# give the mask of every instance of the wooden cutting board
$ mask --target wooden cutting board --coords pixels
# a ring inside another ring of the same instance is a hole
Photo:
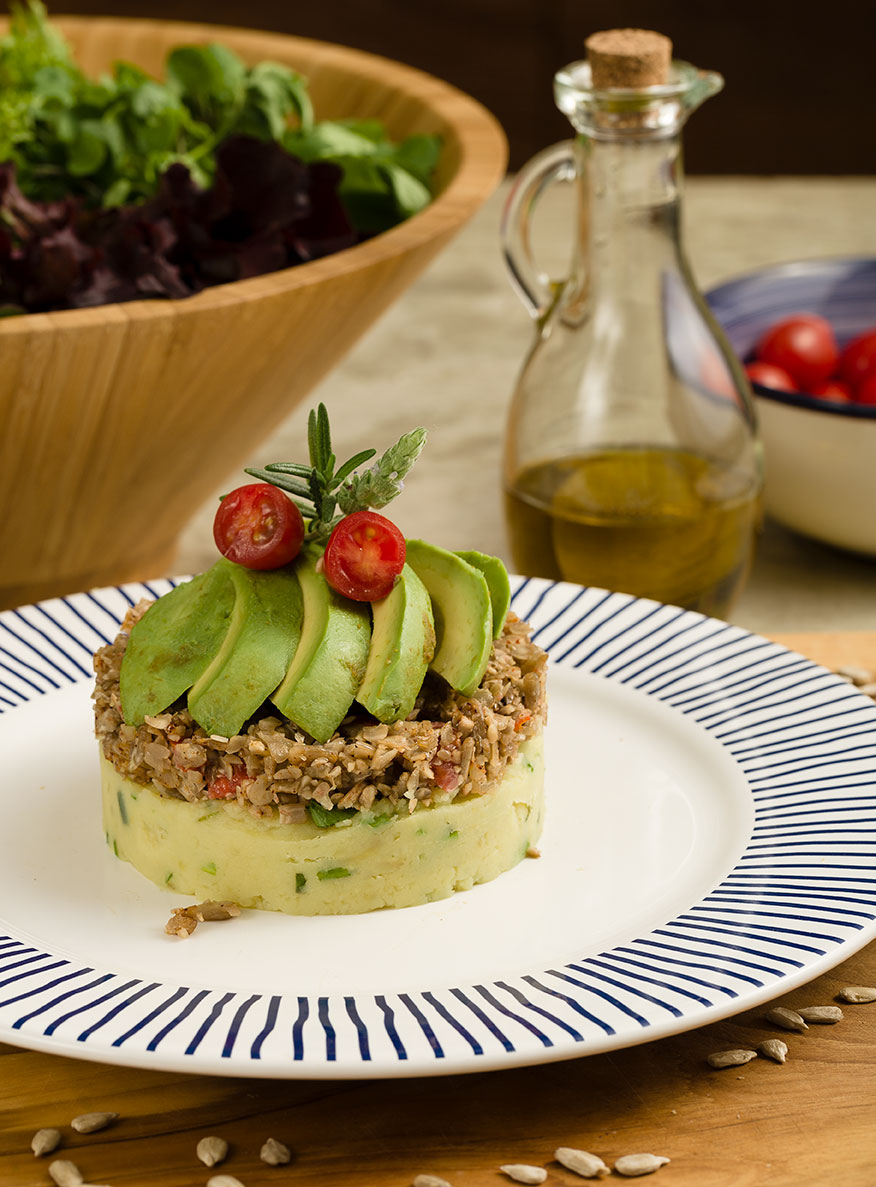
[[[48,1184],[47,1160],[36,1161],[28,1149],[33,1132],[44,1126],[66,1127],[63,1155],[77,1163],[88,1181],[118,1187],[192,1187],[221,1171],[235,1176],[247,1187],[407,1187],[418,1173],[438,1174],[456,1187],[496,1187],[510,1181],[497,1171],[501,1163],[524,1162],[548,1167],[547,1187],[583,1182],[551,1160],[557,1145],[581,1147],[599,1154],[610,1164],[621,1154],[648,1151],[672,1160],[649,1181],[664,1187],[875,1187],[876,1176],[876,1003],[845,1007],[844,1022],[784,1036],[791,1050],[785,1066],[761,1060],[737,1069],[713,1071],[704,1060],[714,1050],[751,1045],[777,1033],[763,1023],[763,1007],[687,1034],[626,1050],[537,1067],[457,1077],[368,1082],[276,1082],[183,1075],[94,1064],[0,1045],[0,1186],[25,1187]],[[876,670],[876,632],[780,636],[779,641],[830,667],[853,662]],[[780,999],[790,1007],[831,1003],[842,985],[876,985],[876,943],[830,973]],[[194,1158],[197,1140],[210,1132],[225,1137],[233,1147],[226,1164],[211,1173]],[[113,1127],[90,1136],[73,1135],[67,1124],[75,1114],[93,1110],[116,1111],[121,1117]],[[272,1169],[259,1161],[258,1150],[269,1135],[282,1140],[295,1152],[292,1165]]]

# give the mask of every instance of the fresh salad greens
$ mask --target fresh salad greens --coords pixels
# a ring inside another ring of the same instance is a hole
[[[430,181],[441,150],[440,137],[419,134],[393,144],[379,120],[316,121],[304,77],[286,65],[266,60],[250,67],[224,45],[180,46],[169,52],[162,81],[127,62],[116,62],[110,73],[92,79],[82,71],[39,0],[12,3],[9,34],[0,40],[0,266],[8,262],[0,302],[16,309],[60,308],[147,296],[181,296],[212,283],[232,280],[315,258],[385,230],[424,208],[431,201]],[[149,262],[139,272],[131,262],[131,241],[143,246]],[[114,222],[108,212],[134,209],[139,215]],[[46,238],[53,264],[45,276]],[[30,264],[43,272],[33,280]]]

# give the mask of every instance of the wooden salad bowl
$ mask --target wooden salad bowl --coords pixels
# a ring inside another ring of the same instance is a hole
[[[223,41],[249,63],[269,59],[291,65],[308,77],[317,118],[380,118],[394,140],[417,132],[443,136],[435,199],[422,213],[364,243],[303,265],[215,287],[183,300],[140,301],[0,319],[0,499],[5,512],[0,529],[0,606],[8,607],[89,587],[160,575],[171,568],[178,531],[230,472],[249,461],[257,444],[299,403],[489,196],[503,175],[508,148],[496,120],[474,100],[440,80],[395,62],[332,44],[277,34],[166,21],[68,17],[56,21],[86,72],[100,72],[122,58],[160,76],[170,47]]]

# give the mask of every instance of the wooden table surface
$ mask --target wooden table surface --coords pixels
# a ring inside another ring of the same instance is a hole
[[[845,1020],[836,1026],[812,1027],[806,1035],[784,1034],[791,1054],[783,1067],[761,1059],[741,1068],[714,1072],[704,1060],[711,1051],[751,1045],[778,1033],[763,1021],[764,1007],[689,1033],[621,1051],[537,1067],[465,1076],[372,1082],[266,1081],[183,1075],[103,1065],[0,1046],[0,1186],[27,1187],[48,1184],[47,1160],[36,1161],[28,1149],[33,1132],[46,1125],[65,1129],[65,1156],[76,1162],[88,1181],[118,1187],[190,1187],[223,1170],[249,1187],[285,1184],[307,1187],[407,1187],[418,1173],[438,1174],[456,1187],[492,1187],[509,1182],[497,1169],[502,1162],[526,1162],[548,1167],[547,1187],[583,1182],[551,1160],[559,1144],[585,1148],[611,1162],[621,1154],[648,1151],[672,1158],[650,1183],[679,1187],[876,1187],[876,1005],[845,1006]],[[855,662],[876,669],[876,633],[780,636],[780,641],[829,666]],[[830,1003],[842,985],[876,985],[876,943],[832,971],[779,1000],[791,1007]],[[210,1132],[226,1137],[232,1148],[226,1164],[211,1173],[194,1158],[197,1140]],[[113,1127],[90,1136],[74,1135],[67,1124],[75,1114],[93,1110],[116,1111],[121,1117]],[[287,1143],[295,1153],[291,1166],[270,1169],[257,1158],[261,1143],[271,1135]]]

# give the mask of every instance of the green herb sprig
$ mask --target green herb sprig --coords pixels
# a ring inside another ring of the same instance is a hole
[[[310,465],[295,463],[271,463],[262,468],[247,468],[244,473],[284,490],[301,511],[307,525],[306,541],[324,542],[342,517],[357,511],[383,508],[401,492],[404,480],[425,445],[427,431],[421,427],[405,434],[364,473],[355,472],[378,453],[373,448],[360,451],[335,470],[337,459],[333,452],[328,414],[325,405],[320,403],[317,409],[310,411],[308,421],[308,444]]]

